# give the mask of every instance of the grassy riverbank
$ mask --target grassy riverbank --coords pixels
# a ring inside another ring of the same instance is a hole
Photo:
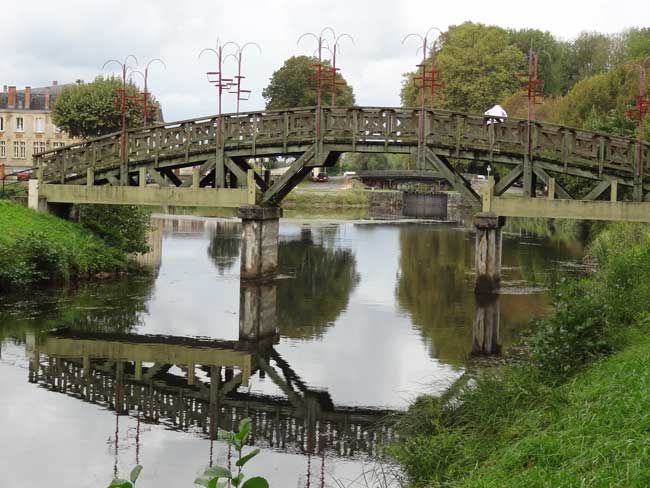
[[[556,314],[536,323],[528,341],[530,357],[516,364],[477,374],[469,374],[442,398],[422,397],[412,407],[400,423],[401,439],[392,449],[392,453],[402,465],[413,486],[477,487],[646,486],[650,483],[650,425],[648,385],[650,380],[650,231],[645,226],[615,225],[602,233],[591,246],[590,258],[599,268],[589,277],[562,283],[556,289]]]
[[[298,187],[289,193],[282,203],[282,208],[294,209],[304,207],[331,208],[342,207],[352,208],[357,207],[365,207],[369,206],[369,196],[367,191],[360,188],[354,188],[330,190],[308,190]]]
[[[48,280],[65,281],[101,273],[111,273],[125,269],[126,263],[126,255],[124,251],[108,244],[89,230],[78,224],[66,221],[53,216],[36,212],[8,201],[0,200],[0,291]]]

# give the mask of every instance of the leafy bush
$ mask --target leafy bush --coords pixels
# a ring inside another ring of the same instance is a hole
[[[244,455],[243,449],[251,433],[251,418],[245,418],[240,421],[238,432],[232,432],[219,430],[218,435],[219,440],[226,442],[228,446],[236,451],[237,457],[235,464],[237,471],[237,475],[228,468],[217,466],[206,469],[201,477],[196,479],[193,483],[209,488],[239,487],[244,488],[269,488],[268,481],[262,477],[251,477],[244,481],[245,477],[242,468],[259,453],[261,449],[255,449]],[[134,488],[143,466],[137,465],[131,470],[130,481],[116,477],[107,488]]]
[[[0,227],[3,231],[0,235],[0,291],[25,286],[38,281],[49,280],[64,281],[101,272],[112,272],[124,269],[126,262],[124,251],[109,246],[90,232],[77,224],[60,219],[50,215],[40,214],[28,209],[6,201],[0,201]]]
[[[237,452],[237,461],[234,463],[237,468],[237,474],[225,467],[213,467],[206,470],[201,478],[196,479],[194,483],[209,488],[224,488],[228,486],[247,488],[270,488],[267,480],[261,477],[253,477],[249,478],[244,482],[245,477],[242,468],[261,451],[256,448],[244,456],[242,452],[247,440],[251,432],[251,418],[245,418],[240,421],[238,432],[231,432],[220,430],[218,434],[218,439],[224,441]]]
[[[81,224],[102,238],[112,246],[120,249],[127,253],[146,253],[148,249],[148,237],[150,217],[150,213],[146,208],[130,205],[81,205],[79,209],[79,220]]]

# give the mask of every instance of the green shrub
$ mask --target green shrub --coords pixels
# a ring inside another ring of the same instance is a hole
[[[79,222],[84,226],[106,241],[110,245],[120,249],[127,253],[148,253],[148,238],[150,218],[150,213],[146,208],[130,205],[80,205],[79,210]]]
[[[123,270],[126,264],[126,257],[122,250],[111,247],[80,225],[60,219],[50,215],[41,214],[10,202],[0,200],[0,274],[0,291],[5,291],[11,288],[21,287],[44,280],[67,281],[85,275]]]

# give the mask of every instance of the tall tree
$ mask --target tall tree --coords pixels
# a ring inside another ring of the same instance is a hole
[[[626,111],[635,104],[635,97],[638,96],[639,86],[638,68],[633,61],[620,65],[606,72],[578,82],[560,102],[558,109],[562,122],[569,125],[621,135],[630,136],[635,135],[635,125],[633,121],[626,117]],[[646,126],[645,138],[650,140],[650,115]],[[650,79],[646,79],[646,92],[650,92]]]
[[[518,47],[511,44],[507,31],[499,27],[469,22],[452,27],[442,36],[442,45],[437,54],[436,66],[441,72],[441,77],[444,87],[435,105],[447,109],[481,113],[510,95],[519,87],[518,73],[522,72],[525,65],[525,55]],[[419,105],[419,89],[414,82],[415,72],[405,75],[401,94],[403,104],[410,107]],[[430,67],[431,59],[428,57],[426,64]]]
[[[314,66],[317,61],[315,57],[301,56],[295,56],[286,60],[281,68],[274,72],[267,87],[263,90],[262,94],[266,102],[266,109],[272,109],[312,106],[317,104],[317,85],[315,79],[315,71]],[[336,106],[351,106],[355,104],[353,89],[339,73],[336,81],[345,83],[337,86],[336,95]],[[322,104],[326,106],[331,104],[331,86],[325,83],[322,90]],[[324,68],[331,68],[331,64],[327,60],[323,62]]]
[[[52,109],[53,123],[75,137],[89,138],[96,137],[119,131],[122,123],[121,111],[117,103],[118,98],[117,90],[122,88],[122,80],[116,77],[105,78],[100,76],[90,83],[80,83],[74,86],[64,88],[56,100]],[[142,104],[130,98],[127,102],[127,124],[129,128],[143,126],[143,111]],[[132,81],[127,84],[127,95],[132,96],[141,96],[139,89]],[[154,114],[153,121],[159,120],[158,114]],[[148,103],[153,104],[155,100],[151,99]]]
[[[570,44],[566,42],[559,41],[549,32],[536,29],[521,29],[517,30],[509,30],[509,34],[510,42],[521,50],[526,55],[531,47],[539,54],[539,64],[538,75],[540,79],[544,80],[544,85],[543,90],[546,95],[551,96],[557,96],[565,93],[566,89],[565,82],[563,78],[563,61],[569,50]]]
[[[565,93],[579,81],[584,79],[604,72],[612,66],[612,58],[611,54],[613,45],[612,38],[604,34],[596,32],[583,32],[571,43],[567,53],[563,58],[563,63],[562,70],[564,74],[563,91]]]

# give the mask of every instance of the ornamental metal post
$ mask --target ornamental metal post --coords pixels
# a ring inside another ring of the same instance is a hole
[[[646,65],[650,60],[650,56],[638,63],[639,69],[639,95],[636,97],[637,103],[636,107],[627,112],[628,117],[636,121],[637,125],[637,138],[636,157],[634,187],[634,201],[643,201],[643,168],[642,164],[643,150],[643,140],[644,118],[647,113],[650,113],[650,99],[646,99],[645,88]]]
[[[301,40],[306,37],[313,37],[317,42],[317,47],[314,52],[317,56],[318,61],[313,66],[316,72],[314,78],[316,82],[317,93],[316,128],[316,139],[319,144],[321,140],[322,106],[322,88],[323,82],[330,82],[335,79],[335,70],[333,76],[323,70],[323,49],[326,49],[333,53],[325,36],[328,32],[332,34],[335,44],[338,38],[331,27],[326,27],[320,31],[319,35],[310,32],[302,34],[297,41],[298,46]],[[346,34],[343,34],[339,37],[350,37]]]
[[[127,95],[127,74],[133,71],[133,67],[128,64],[129,58],[133,58],[136,67],[138,63],[137,59],[134,55],[130,54],[121,62],[113,59],[106,61],[102,67],[103,70],[109,64],[116,63],[120,66],[122,73],[122,88],[117,90],[118,98],[117,104],[121,111],[122,124],[121,131],[121,159],[120,182],[121,186],[126,186],[128,182],[126,146],[127,120],[126,114],[127,110],[127,103],[129,99],[136,100],[138,96],[131,96]]]
[[[234,92],[233,90],[228,92],[236,95],[236,112],[239,113],[240,109],[240,101],[245,101],[249,99],[252,90],[245,90],[241,88],[242,80],[246,77],[242,75],[242,59],[245,48],[249,46],[256,46],[261,55],[262,51],[261,47],[256,42],[248,42],[240,47],[237,43],[232,43],[237,46],[237,50],[235,54],[230,54],[226,57],[232,56],[235,60],[237,64],[237,74],[234,78],[237,80],[230,86],[235,88]]]
[[[333,39],[333,45],[330,51],[332,55],[332,66],[329,70],[331,74],[331,78],[330,82],[331,86],[331,98],[330,102],[332,107],[336,106],[336,92],[338,86],[345,86],[346,84],[345,80],[338,81],[336,80],[337,72],[341,70],[337,66],[337,53],[339,48],[339,44],[343,39],[348,38],[354,45],[354,39],[348,33],[344,33],[337,36],[331,28],[327,28],[325,29],[331,31]]]
[[[431,108],[434,109],[434,100],[437,87],[441,87],[439,80],[440,76],[440,72],[435,69],[435,53],[438,40],[438,35],[433,42],[429,43],[428,39],[433,30],[437,30],[441,36],[443,31],[435,27],[431,27],[423,36],[415,33],[411,33],[405,36],[402,40],[403,45],[411,36],[421,41],[422,45],[418,49],[416,53],[422,50],[422,62],[416,66],[422,73],[418,76],[414,76],[413,80],[416,86],[418,81],[421,82],[420,91],[419,136],[418,144],[417,165],[418,168],[424,168],[425,162],[425,131],[426,109],[426,91],[429,87],[431,95]],[[426,62],[427,54],[431,52],[431,70],[427,74]]]
[[[215,182],[215,187],[225,187],[225,169],[223,149],[223,129],[222,106],[222,98],[223,92],[229,90],[233,83],[233,79],[223,77],[224,48],[230,45],[237,46],[234,42],[227,42],[222,45],[217,38],[216,48],[205,48],[199,54],[199,59],[204,52],[213,52],[217,57],[217,71],[207,71],[206,75],[209,83],[214,84],[218,94],[218,110],[216,155]]]
[[[139,74],[142,76],[144,83],[144,91],[141,93],[142,97],[139,101],[143,104],[143,127],[146,128],[148,124],[148,113],[150,109],[148,105],[148,98],[150,94],[148,90],[148,69],[154,62],[158,62],[162,64],[164,69],[166,70],[166,65],[163,60],[156,58],[148,62],[143,73],[139,71],[135,71],[133,72]],[[157,109],[158,107],[157,103],[150,108]]]

